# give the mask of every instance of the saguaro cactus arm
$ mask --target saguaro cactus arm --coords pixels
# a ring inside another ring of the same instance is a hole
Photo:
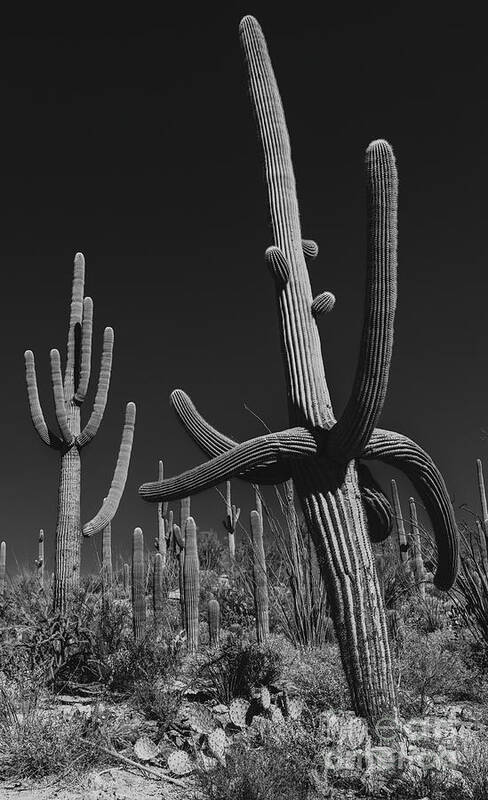
[[[214,457],[233,449],[237,446],[238,442],[221,433],[206,421],[203,416],[199,413],[188,395],[180,389],[176,389],[171,394],[171,402],[180,422],[195,442],[208,457]],[[289,479],[291,474],[288,465],[284,463],[279,463],[271,466],[255,468],[237,476],[241,479],[256,484],[264,485],[282,483]]]
[[[396,281],[397,209],[398,179],[394,156],[390,146],[383,140],[371,142],[366,152],[368,227],[367,271],[364,320],[360,351],[354,384],[349,401],[341,417],[331,431],[328,445],[330,454],[346,462],[357,456],[368,442],[381,414],[386,394],[393,341],[393,332],[396,303]]]
[[[77,437],[77,444],[80,449],[88,444],[95,436],[100,426],[106,406],[111,374],[114,336],[112,327],[107,327],[104,332],[103,347],[99,377],[96,395],[93,409],[89,419],[83,430]]]
[[[69,426],[64,394],[60,355],[58,349],[52,349],[50,353],[52,386],[55,406],[55,411],[59,429],[62,435],[64,442],[69,446],[73,443],[74,437]]]
[[[111,486],[108,494],[103,503],[101,508],[92,520],[83,526],[83,536],[88,537],[101,531],[113,518],[117,510],[125,487],[130,461],[135,427],[136,407],[134,403],[128,402],[126,409],[125,420],[118,457]]]
[[[75,401],[79,404],[83,403],[85,399],[88,387],[91,371],[92,332],[93,330],[93,302],[90,297],[86,297],[83,302],[83,312],[80,367],[79,382],[74,397]]]
[[[79,252],[75,254],[71,304],[68,336],[67,357],[64,384],[65,398],[67,402],[73,397],[75,390],[76,348],[76,338],[77,326],[82,326],[83,316],[83,301],[85,274],[85,260],[83,254]]]
[[[27,391],[31,417],[34,427],[39,436],[44,443],[54,449],[59,449],[62,445],[62,441],[59,436],[49,429],[46,423],[40,402],[38,390],[37,380],[34,355],[31,350],[27,350],[24,355],[25,360]]]
[[[249,440],[199,466],[180,475],[157,482],[146,483],[140,487],[139,492],[142,498],[151,502],[159,502],[163,500],[177,499],[200,492],[213,487],[228,479],[257,466],[263,466],[283,460],[304,458],[319,453],[319,435],[298,427]]]
[[[438,551],[438,560],[435,584],[440,589],[449,589],[453,584],[457,573],[459,553],[457,528],[452,505],[442,476],[432,459],[417,443],[402,434],[382,429],[375,429],[368,443],[361,453],[361,458],[370,459],[378,459],[399,469],[409,478],[423,501],[432,523]]]

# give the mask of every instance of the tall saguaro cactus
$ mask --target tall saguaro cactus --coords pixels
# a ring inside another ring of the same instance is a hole
[[[144,638],[146,629],[146,612],[145,589],[146,584],[144,570],[144,542],[142,528],[136,527],[133,533],[132,542],[132,599],[133,621],[133,630],[135,642],[139,642]]]
[[[91,370],[92,333],[93,323],[93,303],[91,297],[84,297],[85,261],[81,252],[75,255],[65,372],[63,378],[60,353],[55,349],[51,350],[51,375],[56,417],[60,435],[53,432],[46,424],[39,398],[34,355],[30,349],[25,352],[27,389],[32,422],[42,442],[58,452],[60,457],[60,474],[58,496],[58,515],[56,529],[54,603],[55,609],[63,612],[67,607],[71,595],[79,586],[81,536],[80,511],[81,473],[81,452],[94,438],[100,426],[106,406],[111,373],[114,333],[112,327],[105,328],[99,380],[92,413],[83,428],[81,424],[81,407],[87,394]],[[125,485],[130,459],[135,423],[135,404],[128,402],[118,459],[109,493],[95,517],[83,526],[83,535],[91,536],[101,531],[112,519],[118,507]]]
[[[267,573],[264,547],[263,532],[263,521],[261,513],[256,510],[250,511],[250,522],[252,538],[253,560],[253,584],[255,607],[256,629],[256,633],[258,644],[264,644],[269,635],[269,605]]]
[[[224,520],[224,526],[228,533],[228,537],[229,553],[231,565],[235,562],[235,535],[237,524],[240,514],[240,509],[232,504],[231,489],[231,481],[226,481],[226,516]]]
[[[39,532],[38,545],[38,557],[35,562],[37,569],[37,578],[41,587],[44,588],[45,555],[44,538],[44,532],[41,528]]]
[[[197,542],[197,534],[196,525],[193,517],[189,516],[186,521],[185,532],[185,540],[183,572],[185,623],[187,638],[187,644],[189,652],[196,652],[199,644],[199,594],[200,590],[199,567],[199,562]]]
[[[414,484],[432,520],[438,547],[437,587],[447,589],[455,579],[458,557],[458,536],[453,510],[442,476],[424,449],[400,433],[376,428],[386,395],[393,340],[393,328],[396,297],[397,173],[392,149],[384,139],[371,142],[366,151],[367,222],[367,269],[365,311],[359,359],[352,391],[343,414],[335,420],[325,376],[318,329],[320,315],[333,307],[333,298],[327,291],[313,298],[305,259],[317,256],[316,243],[302,239],[290,146],[281,100],[262,30],[254,18],[246,15],[239,28],[248,71],[250,91],[263,151],[273,242],[265,257],[275,283],[288,396],[290,428],[239,443],[210,426],[180,389],[172,393],[173,406],[189,433],[211,460],[179,476],[141,486],[141,497],[155,503],[191,495],[236,476],[256,484],[280,483],[292,478],[307,526],[312,535],[330,601],[332,617],[355,710],[369,720],[373,733],[379,734],[375,723],[386,715],[396,720],[397,709],[384,609],[369,535],[382,539],[388,531],[370,529],[358,474],[359,460],[379,459],[404,471]],[[381,496],[373,492],[368,496],[378,521],[388,519]]]
[[[0,599],[4,596],[5,591],[6,571],[6,544],[3,540],[0,544]]]

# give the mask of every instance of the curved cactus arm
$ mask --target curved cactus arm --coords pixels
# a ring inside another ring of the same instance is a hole
[[[46,424],[39,397],[34,355],[31,350],[27,350],[24,355],[25,360],[27,391],[30,411],[32,422],[36,431],[43,442],[50,447],[58,449],[62,446],[62,441],[54,432],[50,430]]]
[[[369,145],[366,152],[368,223],[368,242],[365,310],[359,359],[352,392],[344,412],[331,431],[329,445],[331,454],[345,462],[358,455],[369,440],[381,414],[386,394],[393,341],[393,333],[397,291],[397,204],[398,180],[394,154],[389,144],[383,140],[376,140]]]
[[[64,393],[60,354],[57,349],[52,349],[50,353],[51,369],[51,375],[56,417],[61,434],[64,441],[67,445],[72,445],[74,438],[69,426]]]
[[[83,536],[89,537],[101,531],[113,518],[117,510],[125,487],[130,461],[135,427],[136,407],[133,402],[129,402],[126,407],[125,420],[118,457],[111,486],[108,494],[103,503],[101,508],[92,520],[83,526]]]
[[[180,389],[175,389],[171,395],[171,402],[180,422],[194,441],[207,456],[215,457],[233,449],[240,443],[221,433],[206,421],[203,416],[199,413],[188,395]],[[270,466],[260,467],[237,476],[241,479],[259,485],[272,485],[286,482],[290,477],[290,472],[287,463],[283,462]]]
[[[458,541],[459,536],[453,508],[443,477],[429,455],[415,442],[399,433],[376,428],[369,441],[359,457],[367,459],[378,459],[402,471],[410,480],[421,497],[432,522],[438,553],[435,583],[438,588],[446,590],[452,587],[456,578],[458,567],[459,550]]]
[[[83,314],[81,344],[81,359],[79,380],[74,397],[75,401],[81,405],[85,399],[88,388],[91,370],[92,335],[93,327],[93,302],[90,297],[86,297],[83,302]]]
[[[93,410],[87,423],[83,430],[77,438],[77,443],[80,448],[89,443],[95,436],[100,426],[106,406],[111,374],[114,336],[112,327],[107,327],[104,332],[103,347],[99,378]]]
[[[228,451],[193,469],[163,481],[143,484],[139,489],[140,497],[150,502],[160,502],[164,500],[174,500],[198,493],[213,487],[230,478],[257,467],[289,459],[299,459],[317,455],[319,448],[319,436],[303,428],[299,427],[258,437],[238,445],[232,450]]]
[[[371,540],[377,543],[386,540],[391,533],[393,528],[393,509],[388,499],[375,479],[368,468],[363,464],[358,464],[358,475],[360,491],[368,522],[368,530]]]
[[[72,294],[68,335],[67,358],[64,384],[65,400],[70,401],[74,393],[75,369],[75,336],[76,326],[82,324],[83,312],[83,302],[85,271],[85,260],[83,254],[79,252],[75,254],[72,290]]]

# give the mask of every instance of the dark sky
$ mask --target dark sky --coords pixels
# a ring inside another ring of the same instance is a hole
[[[104,325],[115,328],[115,350],[111,389],[104,421],[95,441],[83,452],[83,521],[92,516],[110,486],[126,401],[135,400],[138,409],[134,453],[125,495],[113,524],[117,551],[128,553],[131,529],[140,524],[151,544],[156,530],[155,508],[138,499],[137,486],[156,477],[159,457],[171,475],[203,460],[178,423],[168,401],[171,388],[183,387],[210,421],[240,440],[263,431],[244,403],[276,430],[288,424],[273,288],[262,258],[270,239],[261,157],[249,101],[237,30],[242,14],[255,13],[264,28],[284,102],[292,143],[304,236],[318,240],[321,254],[311,269],[314,291],[332,290],[338,298],[334,312],[320,323],[324,355],[336,415],[344,406],[353,380],[361,327],[365,265],[364,151],[370,139],[386,137],[394,147],[399,169],[399,298],[389,391],[381,424],[412,436],[429,451],[443,472],[456,505],[476,505],[475,457],[487,458],[488,398],[488,279],[487,47],[485,26],[463,9],[410,4],[392,10],[298,3],[293,12],[266,2],[251,6],[225,3],[225,11],[182,3],[158,18],[132,7],[132,16],[80,13],[76,19],[44,16],[2,20],[0,39],[0,168],[2,300],[1,327],[2,374],[0,538],[6,538],[10,563],[33,564],[38,528],[44,527],[51,556],[56,518],[58,457],[38,440],[29,418],[24,380],[23,351],[35,350],[45,413],[53,421],[48,350],[65,347],[74,252],[81,249],[87,260],[86,291],[95,303],[94,373],[84,415],[91,410]],[[194,499],[193,510],[200,528],[219,528],[224,509],[215,489]],[[234,489],[245,522],[252,495],[243,483]],[[85,565],[91,565],[96,541],[85,546]],[[405,502],[411,490],[405,479],[400,486]]]

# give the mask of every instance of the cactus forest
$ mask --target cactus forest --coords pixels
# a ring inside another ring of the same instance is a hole
[[[203,408],[215,401],[227,413],[226,381],[232,386],[233,368],[219,376],[202,349],[206,334],[193,328],[191,277],[175,269],[163,247],[159,266],[179,287],[176,297],[145,277],[143,266],[131,265],[130,310],[116,308],[126,286],[122,268],[106,281],[123,353],[121,374],[112,378],[113,328],[104,328],[97,386],[90,385],[94,325],[93,300],[84,294],[93,270],[80,251],[75,254],[71,285],[66,351],[50,350],[50,377],[56,431],[41,407],[45,386],[31,349],[24,351],[28,404],[35,433],[59,458],[58,488],[49,487],[49,456],[37,481],[25,477],[30,508],[16,508],[16,523],[27,512],[38,520],[25,545],[31,564],[18,561],[19,542],[7,527],[0,542],[0,797],[50,798],[53,785],[64,800],[151,797],[221,800],[388,798],[398,799],[488,798],[488,505],[482,457],[472,463],[473,504],[466,502],[435,443],[451,435],[440,427],[425,446],[407,435],[422,408],[422,384],[414,385],[399,414],[388,415],[389,385],[396,380],[394,338],[415,336],[415,315],[396,317],[398,278],[401,309],[403,256],[398,263],[398,212],[402,201],[394,139],[371,138],[363,157],[363,208],[353,199],[346,215],[363,214],[366,230],[361,269],[352,270],[345,255],[343,288],[363,303],[356,351],[333,333],[342,298],[328,283],[327,250],[308,237],[309,199],[300,210],[295,171],[306,148],[315,149],[319,140],[287,98],[292,52],[282,42],[269,28],[269,48],[259,22],[248,14],[239,24],[240,53],[249,96],[241,76],[228,73],[234,92],[228,103],[242,112],[239,145],[256,169],[239,203],[251,203],[269,221],[267,242],[239,214],[231,235],[251,243],[245,254],[264,252],[264,270],[249,272],[256,309],[267,302],[269,284],[276,301],[279,338],[262,343],[264,353],[281,352],[282,385],[274,364],[261,370],[258,393],[272,410],[281,392],[286,424],[251,410],[253,436],[230,437],[205,419],[183,388],[172,389],[169,403],[184,433],[177,441],[161,410],[161,395],[186,375]],[[108,426],[123,424],[117,459],[101,427],[112,382]],[[232,280],[223,281],[224,313],[233,314],[239,297]],[[188,341],[175,377],[165,361]],[[111,485],[101,484],[106,453],[115,466]],[[42,311],[48,325],[52,292],[43,281]],[[253,304],[243,304],[243,319],[250,330],[256,323]],[[205,358],[205,380],[194,380],[190,366]],[[56,510],[55,525],[38,513],[49,503]],[[193,198],[184,199],[189,243]],[[341,386],[346,369],[354,376],[348,397]],[[161,242],[179,236],[160,223]],[[96,285],[105,266],[94,259],[93,280]],[[83,524],[82,517],[97,497],[98,510]],[[242,120],[254,119],[258,148],[253,149],[252,130]],[[329,124],[342,124],[328,100]],[[143,291],[148,307],[131,315]],[[225,352],[233,353],[232,334],[225,329]],[[182,156],[178,175],[191,184]],[[63,281],[55,262],[48,280]],[[291,150],[295,123],[301,146]],[[333,405],[326,372],[335,395],[346,399]],[[332,342],[342,361],[329,361]],[[415,178],[406,168],[401,189]],[[293,67],[306,76],[307,59]],[[100,282],[101,308],[108,305]],[[261,334],[248,333],[256,347]]]

